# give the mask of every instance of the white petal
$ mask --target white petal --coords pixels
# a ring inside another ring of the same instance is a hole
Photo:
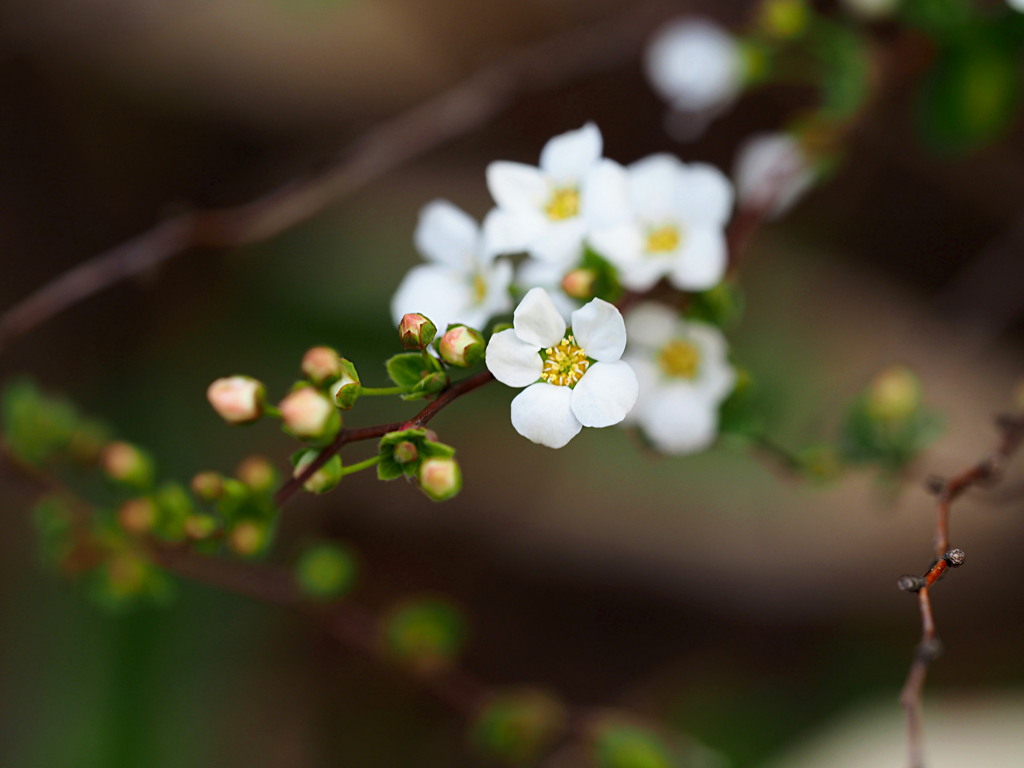
[[[445,200],[435,200],[422,208],[414,236],[414,242],[419,252],[431,261],[467,272],[472,269],[479,244],[480,230],[473,218],[459,208]]]
[[[458,271],[438,265],[428,264],[415,267],[406,274],[392,298],[391,307],[392,320],[397,326],[404,314],[416,312],[423,314],[434,323],[442,333],[446,326],[471,303],[471,291],[464,275]]]
[[[628,423],[635,423],[639,421],[642,413],[642,406],[646,398],[654,391],[661,381],[661,374],[655,363],[647,356],[627,353],[623,360],[633,369],[638,381],[638,398],[637,403],[630,411],[624,420]]]
[[[628,192],[628,175],[626,169],[614,160],[602,159],[589,171],[581,187],[582,215],[589,229],[608,227],[631,219],[633,214]]]
[[[660,451],[677,454],[690,453],[705,449],[714,441],[718,426],[717,404],[713,404],[687,390],[684,385],[659,388],[643,401],[639,421],[646,435]]]
[[[766,133],[753,136],[745,142],[738,153],[734,173],[738,195],[743,206],[754,208],[768,208],[770,217],[776,217],[789,209],[814,182],[814,172],[796,140],[786,133]]]
[[[600,131],[594,123],[587,123],[582,128],[559,135],[549,140],[543,148],[540,159],[540,168],[558,184],[564,182],[581,182],[586,173],[601,157],[603,141]]]
[[[709,165],[696,163],[687,166],[680,172],[674,196],[674,202],[680,220],[693,227],[722,227],[731,214],[734,195],[732,185],[728,178],[717,169]]]
[[[550,223],[538,237],[531,241],[529,248],[530,254],[536,258],[551,262],[564,267],[567,271],[578,262],[582,255],[584,238],[586,231],[586,227],[582,219],[576,218],[554,223]]]
[[[623,224],[609,228],[596,230],[590,233],[588,240],[592,248],[614,265],[620,269],[640,259],[642,255],[643,239],[638,227],[632,224]]]
[[[625,348],[626,342],[626,329],[621,313],[614,305],[596,297],[585,305],[572,313],[571,320],[572,331],[577,342],[588,356],[602,362],[613,362],[619,360]]]
[[[675,334],[678,317],[678,313],[666,305],[654,302],[645,302],[634,307],[625,318],[625,322],[630,348],[639,347],[646,347],[652,349],[659,349],[670,341]]]
[[[551,346],[561,340],[565,334],[566,324],[546,291],[542,288],[533,288],[524,297],[514,312],[513,323],[516,334],[523,341],[544,348]]]
[[[480,306],[486,309],[489,317],[505,313],[512,309],[512,301],[509,291],[512,281],[514,269],[512,263],[505,259],[496,262],[485,272],[484,277],[486,285],[486,292]]]
[[[680,109],[696,111],[710,108],[733,97],[741,86],[741,64],[739,48],[734,38],[719,26],[706,20],[682,19],[662,28],[648,47],[645,62],[648,76],[653,86],[662,96]]]
[[[491,336],[486,349],[485,358],[486,366],[497,380],[509,386],[522,387],[538,381],[543,365],[537,346],[524,342],[517,337],[514,330],[508,329]]]
[[[563,447],[577,434],[581,431],[582,426],[573,413],[571,403],[573,391],[566,387],[557,386],[546,383],[537,383],[529,387],[515,397],[511,404],[511,420],[514,427],[520,434],[534,442],[553,448]]]
[[[673,266],[673,259],[666,256],[661,257],[641,258],[624,266],[620,271],[620,280],[627,289],[638,292],[645,292],[652,288],[660,279],[668,274]]]
[[[629,167],[628,183],[630,199],[636,212],[643,220],[655,225],[663,224],[666,219],[673,218],[675,213],[675,195],[683,165],[678,159],[668,154],[660,153],[640,160]]]
[[[682,251],[669,277],[673,285],[683,290],[700,291],[708,289],[719,283],[724,275],[727,260],[725,236],[720,229],[701,228],[686,232]]]
[[[548,220],[537,210],[522,210],[510,211],[495,207],[485,217],[482,227],[483,233],[482,252],[487,256],[524,252],[528,249],[529,243],[543,233],[548,225]]]
[[[621,422],[636,403],[639,385],[633,369],[622,360],[608,363],[599,362],[590,366],[572,391],[572,410],[576,417],[584,426],[595,427],[607,427]]]
[[[549,194],[548,184],[544,176],[538,168],[524,164],[505,161],[494,161],[487,166],[486,175],[488,188],[498,207],[513,211],[538,211],[543,207]]]

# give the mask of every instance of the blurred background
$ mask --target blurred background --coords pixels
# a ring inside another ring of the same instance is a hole
[[[926,404],[942,414],[945,432],[897,484],[857,470],[830,487],[794,482],[735,440],[695,457],[657,458],[623,430],[592,430],[555,454],[517,436],[508,422],[509,389],[489,386],[444,412],[432,425],[460,456],[466,487],[456,500],[435,506],[411,486],[356,474],[328,497],[298,499],[286,509],[275,557],[283,560],[313,537],[337,537],[354,545],[363,563],[353,600],[375,609],[415,592],[453,595],[472,620],[466,668],[495,686],[529,681],[552,687],[573,705],[631,709],[701,742],[733,766],[903,765],[903,720],[896,700],[921,628],[914,600],[894,588],[897,575],[923,572],[930,558],[934,506],[921,480],[964,468],[994,446],[993,414],[1011,407],[1024,329],[1024,130],[1019,122],[970,152],[935,151],[915,128],[921,46],[897,49],[895,74],[847,142],[837,171],[784,218],[759,230],[743,259],[746,316],[731,335],[735,358],[754,376],[768,404],[773,439],[795,449],[833,435],[848,403],[888,364],[909,364],[923,380]],[[627,10],[620,0],[441,0],[413,4],[394,0],[7,0],[0,9],[0,220],[0,307],[9,307],[52,277],[181,210],[240,204],[315,170],[361,133],[515,50]],[[205,388],[216,377],[245,372],[263,380],[274,398],[296,377],[303,350],[327,343],[357,363],[365,383],[384,385],[383,361],[397,350],[387,302],[405,271],[420,260],[410,240],[420,207],[440,196],[481,217],[490,206],[483,170],[494,158],[534,163],[546,139],[594,120],[604,133],[606,155],[623,163],[663,150],[730,169],[739,142],[754,131],[777,129],[812,97],[804,87],[771,86],[748,93],[697,141],[679,145],[662,129],[665,107],[644,80],[639,47],[634,55],[554,88],[526,92],[487,124],[391,172],[311,220],[258,245],[233,250],[193,249],[140,279],[113,286],[8,345],[0,359],[3,378],[26,372],[153,451],[164,476],[186,478],[203,469],[229,470],[249,453],[263,453],[284,469],[293,443],[268,423],[242,431],[225,428],[206,403]],[[0,764],[17,768],[477,765],[460,720],[404,675],[334,644],[303,616],[185,582],[172,605],[105,614],[38,564],[28,488],[4,475],[0,544]],[[953,541],[968,553],[968,565],[935,591],[936,620],[947,652],[929,673],[926,719],[932,755],[964,753],[969,766],[1024,764],[1024,676],[1022,599],[1024,476],[1017,461],[998,490],[969,494],[953,513]],[[744,24],[754,3],[661,5],[651,18],[707,11],[729,27]],[[348,423],[367,425],[416,413],[417,403],[361,403]]]

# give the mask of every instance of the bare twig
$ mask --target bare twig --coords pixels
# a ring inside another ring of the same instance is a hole
[[[655,25],[674,11],[671,3],[651,0],[585,28],[576,29],[510,55],[482,69],[464,81],[370,130],[346,149],[322,173],[294,181],[247,204],[221,209],[187,212],[166,221],[112,249],[96,255],[48,283],[0,315],[0,352],[16,338],[79,302],[123,280],[149,270],[193,247],[231,248],[266,240],[309,218],[406,163],[485,124],[506,109],[521,92],[552,88],[619,64],[634,56]]]
[[[938,495],[935,540],[936,560],[922,577],[904,576],[898,580],[899,589],[917,593],[922,621],[922,637],[917,647],[900,699],[906,713],[907,723],[908,768],[925,768],[924,739],[922,720],[922,697],[929,664],[939,655],[941,648],[937,634],[928,590],[950,569],[962,565],[965,557],[961,549],[949,549],[949,518],[953,502],[969,489],[999,479],[1007,462],[1020,447],[1024,437],[1024,413],[1010,416],[1001,416],[997,420],[1001,440],[992,454],[958,474],[946,480],[931,478],[928,487]]]

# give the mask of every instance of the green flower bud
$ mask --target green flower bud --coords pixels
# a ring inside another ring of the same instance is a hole
[[[418,476],[420,488],[431,499],[435,501],[442,501],[452,498],[461,490],[462,484],[461,470],[455,459],[448,457],[426,458],[420,465]]]
[[[532,763],[550,750],[565,729],[567,718],[566,709],[559,700],[541,690],[524,688],[500,692],[482,707],[472,728],[471,739],[479,750],[488,757],[512,764]]]
[[[342,479],[342,462],[339,455],[335,454],[321,467],[315,473],[309,477],[303,485],[304,489],[312,493],[325,493],[336,487]],[[320,452],[314,449],[300,453],[296,461],[292,476],[299,477],[302,473],[318,456]]]
[[[330,391],[333,398],[338,407],[347,410],[351,408],[360,395],[361,387],[360,379],[353,363],[346,359],[341,359],[342,370],[337,381],[331,386]]]
[[[398,659],[418,672],[427,674],[439,672],[448,668],[465,645],[466,632],[465,621],[461,612],[447,600],[442,598],[427,598],[407,601],[394,608],[384,620],[384,637],[390,652]]]
[[[251,489],[259,493],[264,493],[272,491],[278,482],[278,472],[266,457],[254,455],[246,458],[236,468],[235,475],[239,480]]]
[[[100,456],[100,461],[102,469],[109,478],[120,484],[134,488],[145,490],[153,484],[154,469],[152,461],[147,454],[138,448],[126,442],[116,441],[107,444],[103,449]]]
[[[229,424],[244,424],[254,422],[262,416],[265,393],[264,385],[257,380],[247,376],[232,376],[215,380],[207,389],[207,398],[214,410]]]
[[[425,349],[433,340],[437,332],[436,325],[423,315],[418,313],[409,313],[403,316],[399,326],[399,333],[402,345],[405,349],[416,350]]]
[[[306,550],[301,557],[296,567],[295,574],[296,581],[307,596],[316,599],[334,599],[346,593],[351,589],[356,573],[356,563],[354,555],[348,547],[330,544],[321,544]]]
[[[483,358],[486,346],[482,334],[478,331],[463,325],[458,325],[448,329],[441,339],[439,345],[439,351],[441,358],[450,364],[460,367],[469,367]]]
[[[117,515],[118,523],[126,532],[134,534],[141,534],[149,532],[157,520],[158,511],[152,500],[148,498],[137,498],[126,501],[119,507]]]
[[[310,348],[304,355],[301,364],[302,371],[310,380],[319,385],[336,378],[341,375],[342,370],[340,357],[334,349],[324,346]]]
[[[322,394],[312,386],[300,386],[284,398],[279,405],[282,421],[287,432],[300,439],[305,440],[327,441],[337,433],[341,425],[340,415],[334,405]]]

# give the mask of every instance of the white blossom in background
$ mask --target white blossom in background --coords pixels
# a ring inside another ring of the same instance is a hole
[[[727,344],[720,331],[712,325],[684,320],[671,308],[651,302],[636,306],[625,318],[629,339],[629,348],[624,358],[635,370],[639,384],[639,398],[626,423],[639,426],[657,449],[665,453],[678,454],[697,452],[710,446],[718,434],[718,408],[734,387],[735,373],[727,358]]]
[[[757,134],[747,139],[738,152],[733,175],[735,180],[740,208],[765,210],[767,217],[774,218],[788,211],[813,184],[816,174],[813,165],[795,137],[785,132]]]
[[[850,12],[866,20],[879,20],[890,17],[898,8],[903,0],[842,0],[842,5]],[[1020,0],[1009,0],[1009,4],[1019,10],[1024,9],[1024,3]]]
[[[573,312],[581,306],[582,302],[567,295],[562,288],[563,279],[569,266],[562,264],[548,262],[532,258],[527,258],[518,266],[515,279],[516,285],[525,291],[535,288],[543,288],[549,295],[563,319],[568,323]]]
[[[686,165],[671,155],[658,154],[639,161],[627,168],[627,189],[632,217],[624,222],[591,232],[590,241],[593,248],[617,268],[622,284],[633,291],[646,291],[664,276],[680,290],[698,291],[710,288],[722,280],[727,262],[727,249],[724,228],[732,210],[733,192],[731,183],[721,172],[709,165],[695,164]]]
[[[709,112],[716,113],[731,104],[743,86],[743,53],[735,37],[723,28],[707,19],[690,17],[678,19],[662,27],[649,44],[645,56],[646,73],[652,86],[675,110],[682,112]]]
[[[488,240],[499,253],[527,252],[530,256],[567,270],[580,258],[585,236],[595,221],[607,222],[622,214],[624,207],[624,171],[620,165],[602,157],[603,137],[595,124],[589,123],[579,129],[559,135],[548,141],[542,150],[539,167],[508,161],[494,161],[487,167],[487,184],[497,206],[485,223]]]
[[[623,318],[615,306],[600,299],[594,299],[573,313],[569,329],[545,290],[536,287],[529,291],[514,312],[513,328],[492,335],[486,351],[486,365],[498,381],[513,387],[526,387],[511,403],[511,418],[514,429],[533,442],[554,448],[565,446],[584,427],[606,427],[622,422],[636,401],[638,393],[637,377],[631,367],[620,359],[626,344],[626,332]]]
[[[488,246],[482,231],[473,218],[446,200],[435,200],[423,207],[414,235],[414,243],[428,263],[413,267],[402,280],[391,302],[392,321],[397,325],[406,313],[419,313],[431,320],[442,334],[450,323],[461,323],[476,328],[483,326],[491,317],[507,312],[512,306],[509,290],[514,269],[507,260],[496,259],[494,250]]]
[[[1024,0],[1007,0],[1010,7],[1015,10],[1022,12],[1024,12]]]

